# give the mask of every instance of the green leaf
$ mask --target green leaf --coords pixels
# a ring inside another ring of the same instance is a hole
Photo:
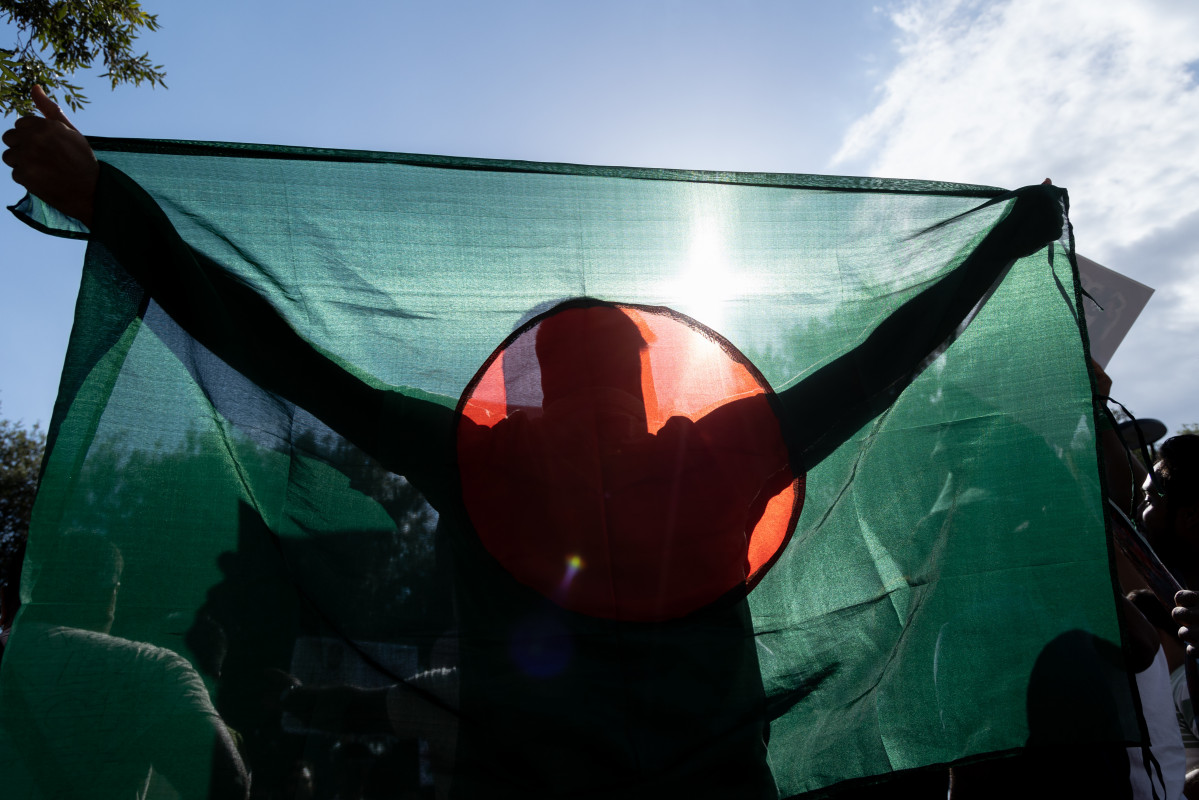
[[[136,56],[133,50],[139,33],[159,28],[156,15],[146,13],[135,0],[0,0],[0,16],[14,40],[12,49],[0,48],[0,113],[27,112],[32,108],[27,94],[32,84],[39,83],[48,89],[57,87],[66,94],[63,102],[76,109],[88,99],[75,87],[69,90],[65,80],[78,70],[91,68],[97,60],[102,60],[113,88],[122,84],[138,85],[144,81],[165,86],[165,72],[159,64],[152,67],[147,55]]]

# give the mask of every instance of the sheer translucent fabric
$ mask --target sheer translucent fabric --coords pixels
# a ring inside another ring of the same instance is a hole
[[[221,144],[94,139],[104,168],[91,232],[29,197],[13,209],[35,226],[91,240],[24,571],[21,614],[0,668],[0,771],[39,796],[239,796],[250,773],[254,796],[660,796],[785,797],[1020,747],[1037,739],[1038,691],[1057,696],[1066,724],[1047,739],[1135,740],[1119,647],[1079,295],[1063,191],[816,176],[680,172]]]

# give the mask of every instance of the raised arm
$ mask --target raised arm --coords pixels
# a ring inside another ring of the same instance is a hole
[[[783,428],[794,472],[806,473],[883,410],[954,340],[980,302],[987,297],[1017,259],[1032,254],[1061,236],[1064,216],[1061,190],[1046,184],[1018,189],[1009,195],[1012,205],[1004,217],[955,269],[903,305],[875,329],[863,343],[778,396]]]
[[[313,414],[392,471],[406,476],[436,508],[454,495],[457,479],[453,464],[453,409],[433,401],[412,398],[366,375],[298,335],[271,304],[208,257],[186,245],[156,202],[128,176],[96,159],[87,141],[39,90],[33,97],[46,118],[23,118],[2,138],[9,147],[2,159],[13,168],[13,179],[54,207],[88,225],[92,239],[105,245],[121,264],[189,334],[264,389],[278,394]]]

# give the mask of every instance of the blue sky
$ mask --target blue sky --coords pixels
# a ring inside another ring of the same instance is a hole
[[[1088,0],[914,0],[910,2],[505,2],[243,2],[167,3],[145,0],[163,28],[138,42],[167,70],[168,90],[123,88],[111,93],[102,81],[87,81],[92,104],[72,117],[80,130],[97,135],[260,142],[550,161],[724,170],[866,174],[1016,186],[1050,177],[1070,190],[1079,251],[1159,290],[1110,367],[1116,394],[1138,415],[1163,418],[1170,426],[1199,421],[1199,247],[1199,88],[1199,6],[1154,0],[1101,4]],[[6,215],[0,222],[0,416],[48,423],[69,330],[83,246],[38,235]],[[23,194],[4,174],[0,195],[8,205]]]

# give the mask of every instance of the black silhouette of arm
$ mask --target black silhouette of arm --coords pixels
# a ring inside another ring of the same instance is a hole
[[[298,335],[269,302],[209,258],[185,244],[157,203],[134,181],[115,168],[101,162],[93,212],[92,237],[103,243],[158,304],[191,336],[258,385],[302,407],[392,471],[405,476],[437,508],[452,495],[457,479],[453,455],[453,409],[434,401],[411,397],[366,375]]]
[[[874,330],[862,344],[823,367],[793,387],[776,395],[784,434],[794,472],[801,475],[823,460],[870,420],[879,414],[952,342],[968,322],[972,311],[989,295],[1015,261],[1060,238],[1063,227],[1063,190],[1046,184],[1022,188],[986,204],[1013,198],[1009,212],[959,265],[927,289],[905,303]]]

